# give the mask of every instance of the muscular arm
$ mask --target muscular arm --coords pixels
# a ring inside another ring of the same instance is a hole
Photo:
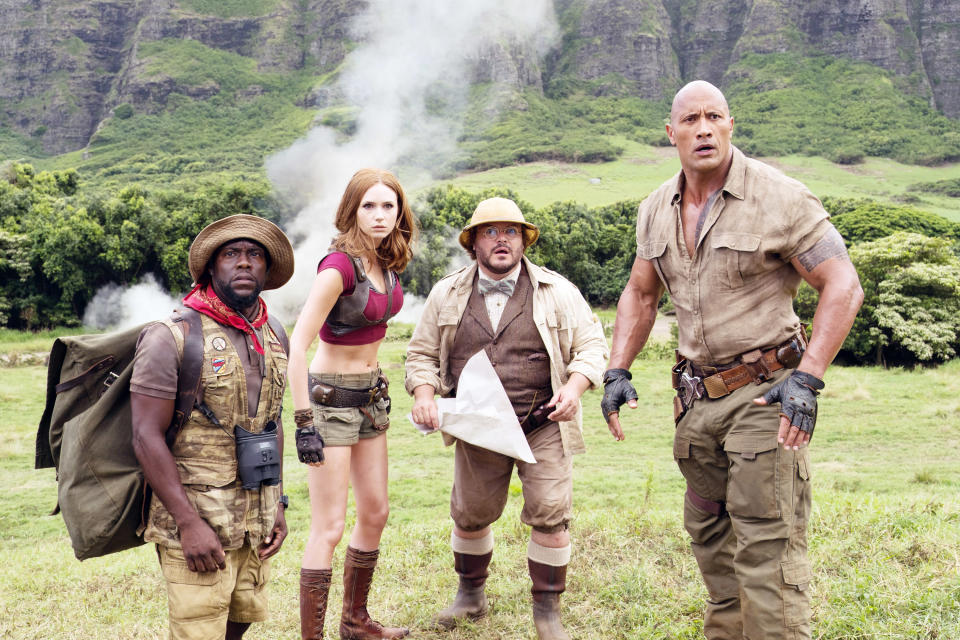
[[[645,345],[655,322],[658,302],[663,292],[663,285],[658,276],[652,262],[637,257],[631,270],[630,276],[618,302],[608,368],[619,368],[628,369],[637,355]],[[608,425],[615,438],[619,440],[624,439],[618,413],[609,415]],[[632,399],[629,403],[630,408],[636,408],[636,401]]]
[[[797,369],[822,379],[827,368],[841,347],[852,325],[863,299],[863,293],[856,270],[849,258],[842,237],[832,226],[813,247],[793,259],[791,263],[797,271],[820,295],[813,320],[813,332],[807,349]],[[782,413],[778,439],[788,449],[795,449],[809,443],[810,432],[801,430]],[[760,405],[768,404],[764,397],[753,400]]]
[[[821,378],[843,344],[863,300],[863,292],[855,269],[848,255],[842,238],[837,230],[831,227],[820,241],[807,251],[792,259],[792,264],[797,271],[820,295],[813,321],[813,331],[808,348],[797,369]]]
[[[203,521],[189,501],[183,488],[175,461],[165,441],[165,433],[172,420],[175,404],[174,399],[163,399],[131,391],[132,431],[134,452],[143,470],[146,481],[177,523],[180,533],[180,540],[188,567],[191,571],[208,572],[225,568],[225,556],[217,536],[207,523]]]
[[[638,257],[633,264],[629,278],[618,302],[608,368],[623,368],[628,369],[648,339],[656,318],[657,305],[663,292],[663,286],[651,262]]]

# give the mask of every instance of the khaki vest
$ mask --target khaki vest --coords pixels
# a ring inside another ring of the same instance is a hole
[[[234,424],[254,433],[262,431],[267,422],[279,417],[283,396],[287,358],[280,341],[266,323],[261,329],[265,370],[256,417],[249,417],[245,373],[237,351],[219,323],[202,314],[203,338],[203,360],[199,398],[217,416],[223,428],[214,425],[195,408],[171,448],[188,499],[200,515],[216,532],[225,550],[241,548],[246,534],[255,548],[269,532],[275,521],[280,491],[280,486],[263,486],[258,490],[244,490],[237,475],[236,445],[233,435]],[[171,547],[180,547],[179,532],[174,520],[160,500],[151,500],[145,540]],[[183,336],[180,327],[168,321],[179,350],[183,350]]]
[[[519,419],[524,419],[532,409],[550,399],[552,395],[550,359],[533,319],[533,291],[525,266],[520,272],[515,290],[504,309],[497,330],[493,330],[483,298],[479,293],[475,276],[473,288],[454,338],[449,357],[449,372],[457,381],[467,360],[481,349],[485,350],[499,377]]]

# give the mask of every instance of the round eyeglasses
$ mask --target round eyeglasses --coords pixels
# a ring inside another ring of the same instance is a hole
[[[482,231],[482,235],[486,238],[491,240],[496,239],[501,235],[505,235],[508,239],[518,238],[521,232],[517,227],[509,227],[501,229],[501,228],[491,226],[486,228]]]

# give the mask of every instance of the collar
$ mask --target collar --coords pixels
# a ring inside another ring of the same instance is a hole
[[[740,200],[744,199],[744,192],[745,176],[747,165],[747,161],[744,155],[736,146],[732,146],[732,161],[722,189],[723,192],[727,193]],[[685,183],[685,177],[682,170],[675,175],[673,194],[670,201],[672,206],[680,201]]]

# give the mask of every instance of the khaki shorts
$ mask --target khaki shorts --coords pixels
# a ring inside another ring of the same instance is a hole
[[[247,542],[239,549],[226,551],[226,568],[215,572],[193,572],[188,569],[181,549],[157,545],[157,551],[163,575],[167,583],[170,636],[171,640],[205,640],[224,637],[227,620],[240,623],[262,622],[268,617],[267,596],[265,587],[269,578],[270,568],[269,560],[261,561],[256,550]]]
[[[572,457],[564,454],[559,426],[552,421],[528,435],[527,439],[537,463],[531,464],[458,440],[456,444],[454,482],[451,497],[451,517],[459,528],[466,531],[477,531],[496,521],[502,513],[507,501],[512,471],[515,464],[522,487],[524,505],[521,514],[521,522],[541,532],[550,533],[567,530],[572,514]]]
[[[389,426],[389,407],[388,400],[382,399],[362,407],[332,407],[315,403],[311,400],[314,417],[314,423],[326,446],[349,446],[357,443],[360,439],[376,437],[383,434]],[[381,374],[381,370],[377,369],[366,373],[356,374],[310,373],[324,383],[351,389],[366,389],[376,385]]]

